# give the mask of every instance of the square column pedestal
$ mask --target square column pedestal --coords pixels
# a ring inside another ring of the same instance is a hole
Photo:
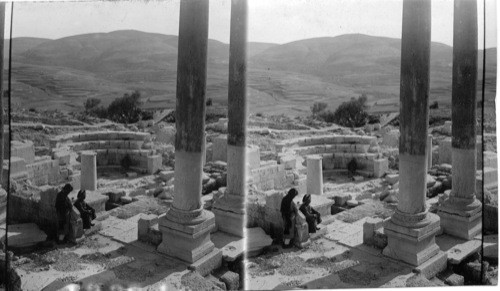
[[[469,199],[454,197],[451,196],[446,200],[443,203],[438,209],[438,214],[441,219],[441,226],[443,229],[444,233],[464,239],[469,240],[473,239],[476,236],[481,233],[482,227],[482,206],[480,202],[473,197]]]
[[[190,263],[194,263],[213,251],[215,247],[213,243],[210,239],[210,232],[215,226],[215,218],[212,212],[204,210],[199,210],[191,212],[186,212],[178,210],[172,207],[165,215],[160,217],[159,222],[159,229],[162,233],[162,241],[157,250],[170,256],[175,257]]]
[[[416,266],[421,265],[430,259],[437,255],[443,255],[435,241],[435,236],[440,230],[440,218],[436,215],[432,213],[424,213],[413,215],[402,215],[397,211],[384,227],[384,231],[388,239],[388,246],[383,250],[383,254],[394,259],[403,261],[411,265]],[[404,224],[409,226],[403,226],[399,224]]]
[[[212,210],[215,215],[215,219],[218,230],[241,237],[243,237],[244,227],[244,221],[245,213],[243,197],[240,195],[231,195],[227,193],[227,188],[222,188],[218,191],[220,191],[222,196],[217,200],[215,200],[213,205]]]

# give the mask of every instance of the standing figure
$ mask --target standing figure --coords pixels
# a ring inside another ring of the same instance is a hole
[[[70,184],[66,184],[63,188],[57,195],[55,205],[56,211],[58,218],[58,243],[60,243],[68,240],[68,237],[70,228],[70,224],[71,212],[73,206],[68,196],[73,189],[73,188]]]
[[[74,205],[78,210],[80,213],[81,218],[83,223],[83,229],[90,229],[90,227],[95,225],[91,223],[92,220],[96,218],[95,210],[85,202],[86,195],[86,191],[84,190],[80,190],[77,195],[77,199]]]
[[[320,213],[315,210],[310,204],[312,199],[310,194],[306,194],[303,198],[303,204],[301,205],[299,209],[304,215],[308,224],[308,227],[309,233],[314,233],[318,230],[321,229],[316,225],[322,222],[321,221]]]
[[[289,248],[293,246],[295,235],[295,222],[296,216],[298,212],[297,207],[293,200],[298,194],[297,189],[293,188],[288,191],[287,195],[284,196],[282,200],[280,209],[284,223],[284,234],[290,236],[291,238],[288,244],[283,244],[283,248]]]

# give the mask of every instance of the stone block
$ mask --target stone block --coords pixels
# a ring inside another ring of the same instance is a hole
[[[447,164],[451,164],[452,162],[452,153],[451,138],[446,138],[440,141],[439,142],[439,147],[438,151],[439,161],[440,164],[446,163]]]
[[[438,274],[446,269],[447,265],[447,257],[446,253],[445,253],[440,250],[439,250],[436,255],[433,256],[421,264],[417,266],[414,270],[414,272],[418,274],[422,274],[424,276],[428,279],[430,279],[434,277]]]
[[[213,151],[212,156],[212,161],[220,161],[227,162],[227,135],[220,135],[213,140],[213,145],[212,147]]]
[[[460,275],[453,273],[445,279],[445,283],[448,285],[453,286],[463,286],[464,284],[464,277]]]
[[[222,262],[222,251],[216,248],[209,253],[204,256],[195,262],[188,266],[188,269],[194,271],[198,272],[201,276],[206,276],[216,269],[217,269],[221,266]]]
[[[280,164],[283,164],[285,169],[288,170],[292,170],[296,168],[297,161],[297,157],[292,155],[286,155],[280,157]]]
[[[257,255],[266,247],[271,245],[273,240],[270,236],[266,234],[262,228],[257,227],[255,228],[248,228],[246,233],[247,237],[247,257],[252,257]]]
[[[150,228],[154,225],[158,223],[158,216],[156,215],[151,214],[147,215],[146,214],[142,214],[140,219],[138,221],[138,239],[144,241],[145,238],[147,238],[148,232]]]
[[[160,155],[153,155],[147,157],[147,173],[150,174],[154,174],[159,170],[161,169],[162,165],[162,156]]]
[[[116,203],[120,202],[121,197],[123,197],[125,196],[125,192],[123,191],[119,191],[121,192],[112,192],[106,193],[109,198],[109,202]]]
[[[380,159],[374,159],[373,162],[373,174],[376,178],[380,178],[381,177],[387,173],[389,169],[389,162],[387,158],[382,158]]]
[[[265,192],[265,197],[266,207],[268,207],[272,209],[280,209],[282,200],[285,195],[285,194],[283,191],[271,190]]]
[[[363,243],[368,245],[372,245],[373,243],[373,238],[375,231],[383,227],[383,219],[379,218],[373,218],[371,217],[367,219],[363,225]]]
[[[249,167],[250,170],[256,169],[260,167],[260,150],[258,146],[252,145],[248,145],[246,151],[247,163]]]
[[[10,155],[13,157],[17,157],[22,158],[26,161],[27,165],[35,162],[35,151],[33,142],[29,141],[22,142],[18,141],[11,141],[11,151]]]
[[[341,193],[335,193],[333,196],[334,202],[335,200],[335,205],[339,206],[343,206],[347,204],[347,200],[348,201],[352,199],[352,195],[349,193],[343,192],[339,192]]]
[[[387,182],[391,185],[393,185],[399,181],[399,174],[387,174],[385,178]]]
[[[10,175],[14,175],[22,172],[26,172],[27,171],[26,162],[23,158],[13,156],[13,157],[10,158]]]
[[[238,290],[239,288],[239,274],[234,272],[228,271],[227,270],[220,278],[220,280],[225,283],[227,291],[228,290]]]

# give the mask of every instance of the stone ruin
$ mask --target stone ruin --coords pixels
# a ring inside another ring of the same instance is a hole
[[[89,190],[86,201],[91,206],[99,213],[108,210],[108,203],[118,203],[121,195],[115,195],[107,189],[97,189],[97,173],[99,168],[122,168],[121,161],[127,156],[131,161],[130,171],[137,171],[141,173],[156,174],[162,167],[162,156],[155,151],[147,142],[150,137],[149,133],[112,131],[96,131],[67,134],[55,137],[50,140],[51,156],[36,156],[33,143],[29,141],[23,142],[13,140],[11,145],[12,151],[10,179],[13,183],[10,199],[12,210],[10,219],[19,223],[26,222],[35,222],[50,236],[54,235],[54,225],[57,225],[57,216],[54,210],[55,199],[62,186],[67,183],[71,184],[75,190],[68,196],[74,200],[79,189]],[[73,208],[73,239],[83,236],[82,224],[78,211]]]

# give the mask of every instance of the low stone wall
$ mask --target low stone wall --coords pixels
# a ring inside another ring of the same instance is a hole
[[[276,148],[280,163],[293,168],[297,161],[296,157],[299,156],[305,158],[309,155],[318,155],[322,156],[323,170],[343,169],[347,169],[347,164],[353,159],[357,160],[358,170],[363,172],[366,176],[382,177],[388,170],[388,160],[379,153],[380,149],[377,143],[377,138],[374,136],[348,135],[343,136],[339,135],[329,135],[327,136],[318,136],[286,140],[276,144]]]
[[[149,133],[139,132],[115,131],[96,131],[94,132],[85,132],[68,134],[62,135],[55,137],[50,140],[50,144],[51,148],[56,148],[63,144],[70,143],[74,143],[90,141],[97,141],[120,140],[130,140],[145,141],[150,135]]]
[[[11,157],[18,157],[24,159],[27,164],[29,164],[35,162],[35,151],[33,142],[29,141],[22,142],[18,141],[11,141]]]

